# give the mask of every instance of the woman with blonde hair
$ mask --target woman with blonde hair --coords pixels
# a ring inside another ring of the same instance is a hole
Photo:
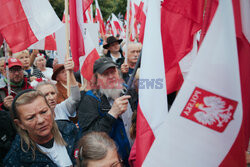
[[[74,150],[78,137],[78,131],[74,124],[67,121],[54,121],[54,114],[51,110],[46,99],[43,94],[39,91],[29,89],[19,93],[15,98],[12,104],[12,118],[14,123],[15,123],[18,134],[13,142],[10,150],[4,160],[4,166],[71,166],[75,164],[73,154]]]

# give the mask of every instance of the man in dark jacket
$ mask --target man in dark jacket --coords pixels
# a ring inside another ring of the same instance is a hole
[[[129,136],[129,129],[131,124],[132,110],[129,103],[130,95],[121,96],[125,88],[122,86],[123,80],[119,75],[116,65],[110,58],[104,57],[97,60],[94,64],[94,73],[95,77],[94,90],[87,91],[84,97],[81,101],[78,109],[79,119],[80,128],[84,134],[89,131],[102,131],[108,133],[118,146],[118,151],[126,165],[128,158],[132,141]]]
[[[106,43],[103,47],[104,49],[108,49],[108,53],[104,56],[111,58],[112,58],[113,62],[115,62],[119,69],[120,69],[121,65],[124,63],[124,59],[125,59],[122,52],[120,45],[120,44],[122,41],[122,39],[118,39],[118,40],[113,36],[111,36],[107,38],[107,45]]]

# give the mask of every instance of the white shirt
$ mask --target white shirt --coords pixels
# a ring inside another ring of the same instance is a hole
[[[121,55],[117,58],[113,56],[112,55],[110,52],[111,57],[114,63],[115,62],[116,64],[116,60],[122,57],[121,54],[119,54]]]
[[[58,144],[54,141],[53,147],[51,148],[47,148],[37,144],[38,147],[45,153],[46,153],[46,154],[57,166],[62,167],[68,167],[73,166],[72,162],[69,156],[65,146],[62,146]]]
[[[76,115],[76,108],[78,104],[79,103],[81,98],[80,94],[80,90],[78,86],[71,86],[70,92],[71,92],[70,96],[67,99],[62,102],[58,104],[57,104],[54,110],[55,114],[55,120],[69,120],[69,117],[75,117]]]
[[[53,73],[53,69],[51,68],[47,68],[47,66],[45,71],[42,71],[42,72],[46,79],[50,80],[51,82],[52,78],[51,78]]]

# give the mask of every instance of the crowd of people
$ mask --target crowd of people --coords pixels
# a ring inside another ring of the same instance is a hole
[[[9,166],[81,166],[85,167],[90,166],[110,166],[114,167],[125,166],[134,166],[135,158],[134,144],[136,129],[136,113],[138,101],[138,90],[139,68],[137,71],[132,87],[128,87],[126,83],[135,69],[136,64],[142,48],[140,43],[132,43],[126,44],[123,40],[113,36],[110,36],[104,39],[102,55],[99,59],[95,61],[93,68],[93,76],[91,81],[84,80],[84,83],[79,83],[74,70],[74,62],[70,58],[66,60],[64,64],[58,64],[57,59],[51,60],[45,51],[33,50],[26,50],[12,54],[10,50],[7,64],[4,56],[0,60],[0,110],[1,127],[0,134],[0,159],[1,157],[0,165]],[[70,95],[67,94],[67,82],[69,82],[70,88]],[[125,49],[122,48],[127,45],[127,57],[125,60]],[[7,78],[6,66],[9,70]],[[67,73],[69,73],[69,78],[67,81]]]

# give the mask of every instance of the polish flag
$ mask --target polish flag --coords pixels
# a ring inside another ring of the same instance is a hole
[[[29,49],[33,49],[46,50],[55,50],[53,51],[57,50],[56,40],[55,39],[55,33],[54,33],[51,35],[47,36],[43,39],[33,44],[29,47]]]
[[[180,68],[179,63],[186,55],[192,51],[195,35],[201,28],[203,15],[204,1],[191,0],[192,3],[190,3],[190,0],[185,0],[181,1],[177,0],[165,0],[162,5],[161,14],[161,29],[163,36],[162,35],[163,43],[163,48],[165,61],[166,77],[168,90],[168,94],[172,93],[179,90],[183,82],[183,76]]]
[[[98,2],[98,0],[95,0],[96,9],[95,16],[96,20],[99,24],[99,30],[100,34],[105,35],[106,33],[106,32],[103,19],[102,15]]]
[[[87,29],[84,24],[84,19],[83,12],[84,14],[83,8],[84,0],[71,0],[71,10],[72,14],[70,14],[71,18],[71,27],[74,26],[73,28],[79,28],[78,37],[79,35],[82,39],[81,43],[85,45],[80,45],[79,41],[75,41],[71,40],[71,48],[74,62],[79,64],[79,59],[81,59],[81,73],[85,79],[90,80],[91,80],[93,73],[93,65],[95,61],[99,58],[99,55],[94,45],[90,35],[88,31],[85,30]],[[75,46],[82,47],[80,48],[84,52],[79,53],[79,48],[72,48],[72,43],[73,47],[77,47]],[[74,49],[74,53],[78,53],[78,55],[74,57],[73,52],[73,50]],[[72,33],[75,33],[75,32],[72,32],[73,29],[71,29],[71,35],[72,36]],[[74,35],[76,35],[77,34],[73,34]],[[74,44],[76,44],[78,45],[74,45]]]
[[[250,86],[249,88],[250,82],[250,68],[249,64],[250,60],[250,31],[249,26],[250,28],[250,22],[249,18],[250,14],[250,1],[248,0],[240,0],[240,2],[236,0],[233,0],[234,7],[234,11],[236,23],[236,28],[237,42],[239,59],[240,69],[241,82],[242,94],[242,98],[244,115],[243,126],[245,127],[244,131],[245,143],[245,148],[247,148],[249,142],[250,134],[250,105],[249,101],[250,97]]]
[[[147,3],[149,1],[141,1],[135,15],[135,23],[136,29],[139,29],[139,42],[143,43],[144,38],[145,24],[146,20],[147,6],[148,8]],[[139,24],[139,28],[138,26]]]
[[[235,28],[232,2],[227,0],[220,0],[218,7],[211,24],[201,45],[198,54],[186,79],[164,123],[158,129],[159,134],[152,146],[147,156],[143,166],[175,166],[198,167],[225,166],[225,159],[233,145],[239,133],[242,126],[243,117],[242,108],[240,75],[237,50]],[[242,155],[240,160],[237,156],[231,156],[229,161],[234,163],[228,163],[229,166],[245,166],[244,155],[244,151],[243,147],[239,147],[238,154]]]
[[[84,23],[93,23],[92,12],[92,5],[90,5],[87,9],[84,14]]]
[[[163,122],[167,117],[168,111],[167,96],[165,76],[164,61],[162,44],[161,33],[161,21],[160,10],[161,6],[160,4],[161,0],[148,1],[149,2],[145,31],[144,46],[143,44],[142,54],[140,76],[139,99],[139,103],[137,113],[136,146],[136,166],[138,167],[142,166],[143,163],[152,144],[159,134],[157,131],[157,129]],[[153,161],[155,159],[150,159]]]
[[[124,27],[123,29],[122,23],[112,12],[111,26],[114,33],[114,37],[115,36],[118,34],[120,34],[121,38],[122,37],[125,35]]]
[[[27,48],[32,44],[40,40],[53,33],[61,27],[62,23],[57,16],[53,9],[48,0],[0,0],[0,9],[1,13],[0,22],[0,31],[10,47],[13,53],[21,51]]]

